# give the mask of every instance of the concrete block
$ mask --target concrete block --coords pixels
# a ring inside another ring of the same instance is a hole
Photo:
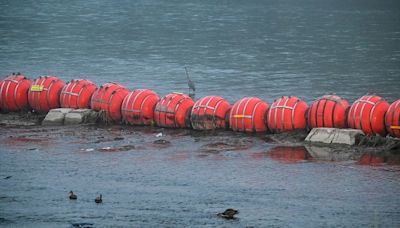
[[[75,109],[69,108],[57,108],[55,109],[51,109],[49,112],[49,113],[54,112],[59,112],[65,114],[66,114],[74,110]]]
[[[65,125],[71,125],[85,123],[95,123],[97,120],[97,112],[94,111],[90,109],[76,109],[66,114],[64,122]]]
[[[61,125],[64,123],[64,119],[66,114],[73,110],[74,109],[64,108],[57,108],[59,109],[54,109],[50,110],[43,121],[42,120],[42,125]]]
[[[361,130],[355,129],[348,129],[326,128],[315,128],[311,130],[311,131],[308,135],[305,140],[307,142],[317,143],[334,144],[340,144],[353,145],[357,142],[356,141],[357,136],[361,135],[365,135],[364,134]]]

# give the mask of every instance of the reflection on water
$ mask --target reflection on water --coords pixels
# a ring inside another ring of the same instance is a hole
[[[376,169],[371,167],[354,165],[356,161],[340,165],[342,160],[335,162],[317,162],[334,156],[307,151],[304,147],[278,146],[268,143],[261,137],[227,131],[205,132],[170,129],[112,126],[98,126],[50,127],[37,126],[24,129],[13,128],[9,129],[0,128],[0,211],[0,226],[34,226],[65,227],[69,224],[91,223],[94,227],[111,226],[144,227],[171,226],[186,227],[207,225],[214,227],[235,226],[242,227],[251,226],[258,227],[273,226],[284,227],[294,225],[309,227],[318,224],[348,225],[356,227],[377,224],[392,226],[400,224],[398,213],[400,184],[399,172],[379,172],[383,171],[396,171],[395,168]],[[232,224],[214,215],[230,207],[240,209],[239,219]],[[388,164],[399,164],[399,155],[391,155],[382,159]],[[66,198],[70,189],[78,194],[78,201],[72,203]],[[94,205],[93,198],[102,192],[104,199],[103,205]],[[41,143],[42,135],[46,135],[46,144]],[[157,137],[161,131],[163,137]]]
[[[362,157],[358,160],[357,164],[364,165],[374,166],[391,165],[400,165],[400,154],[398,153],[388,153],[380,154],[366,153],[361,156]]]
[[[267,157],[271,159],[280,161],[282,162],[291,163],[304,161],[313,160],[313,158],[308,152],[305,147],[301,146],[292,147],[288,146],[277,146],[279,147],[274,147],[267,151],[268,152],[258,153],[253,153],[253,158],[258,159],[263,159],[263,157]]]

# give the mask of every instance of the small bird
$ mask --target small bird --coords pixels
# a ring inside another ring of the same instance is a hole
[[[77,195],[72,192],[74,191],[70,191],[69,194],[69,199],[72,200],[77,200]]]
[[[223,213],[218,213],[217,216],[230,220],[231,219],[237,219],[233,216],[239,213],[239,211],[231,208],[228,208],[230,209],[226,209]]]
[[[102,194],[99,195],[99,196],[95,198],[95,203],[100,204],[98,203],[102,203]]]

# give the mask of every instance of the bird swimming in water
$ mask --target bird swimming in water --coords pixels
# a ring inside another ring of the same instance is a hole
[[[69,199],[72,200],[77,200],[77,195],[72,192],[74,191],[70,191],[69,194]]]
[[[226,209],[223,213],[218,213],[217,216],[230,220],[231,219],[237,219],[233,216],[239,213],[239,211],[231,208],[228,208],[230,209]]]
[[[99,195],[99,196],[95,198],[95,203],[100,204],[98,203],[102,203],[102,194]]]

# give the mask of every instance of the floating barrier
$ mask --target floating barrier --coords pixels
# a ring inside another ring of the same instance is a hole
[[[229,121],[227,117],[228,113],[232,106],[224,99],[218,96],[207,96],[197,101],[196,101],[192,109],[190,119],[193,129],[200,130],[208,130],[222,128],[227,128],[229,125]]]
[[[50,109],[59,108],[60,106],[60,93],[65,84],[62,80],[55,76],[41,76],[34,81],[31,86],[28,93],[28,97],[29,103],[33,110],[40,113],[47,113]]]
[[[188,95],[180,93],[172,93],[165,96],[158,101],[155,108],[154,115],[154,119],[157,125],[161,127],[180,128],[191,128],[190,119],[190,113],[193,106],[194,102]]]
[[[362,130],[365,134],[370,135],[378,134],[382,136],[386,136],[385,121],[385,114],[389,107],[389,103],[381,97],[372,95],[373,96],[364,96],[357,100],[353,103],[348,114],[348,126],[351,128],[358,129]]]
[[[27,94],[32,82],[23,75],[17,74],[19,75],[12,75],[8,76],[0,82],[0,106],[1,110],[6,112],[11,111],[11,112],[22,111],[27,111],[31,109],[28,102],[28,98]]]
[[[73,79],[64,86],[61,92],[60,97],[60,103],[62,108],[85,109],[90,108],[90,104],[91,98],[97,87],[92,81],[83,79]]]
[[[389,134],[394,137],[400,138],[400,99],[391,104],[388,109],[385,116],[385,121],[386,129]]]
[[[128,95],[129,91],[126,87],[113,82],[109,82],[99,87],[93,94],[91,100],[91,108],[96,111],[105,111],[105,120],[109,122],[116,122],[120,121],[122,117],[121,110],[121,106],[124,98]]]
[[[266,114],[270,106],[264,101],[258,98],[252,97],[246,97],[237,101],[233,106],[230,112],[229,119],[230,127],[233,131],[246,132],[266,132],[267,128],[265,122]]]
[[[132,125],[151,125],[155,123],[160,127],[183,128],[192,128],[198,130],[205,130],[230,127],[233,131],[248,132],[265,132],[269,129],[272,133],[290,131],[296,129],[315,128],[347,128],[359,129],[369,136],[377,134],[384,136],[388,133],[394,137],[400,138],[400,100],[395,101],[392,105],[379,96],[364,96],[354,102],[350,107],[346,100],[336,95],[326,95],[313,102],[310,109],[305,101],[294,96],[281,98],[274,101],[271,107],[259,98],[247,97],[239,100],[232,106],[223,98],[216,96],[207,96],[195,102],[189,96],[179,93],[172,93],[167,95],[160,100],[157,94],[150,90],[143,89],[131,92],[125,87],[116,83],[107,83],[99,88],[90,80],[80,79],[75,79],[66,84],[56,76],[41,76],[32,82],[20,73],[6,76],[0,83],[0,111],[24,111],[33,110],[40,113],[46,113],[50,110],[61,107],[79,109],[91,108],[96,111],[104,111],[106,122],[117,122],[121,120]]]
[[[308,111],[308,128],[318,128],[322,127],[335,128],[346,128],[347,124],[347,112],[350,106],[346,100],[338,96],[334,95],[325,95],[313,102],[311,106]]]
[[[122,106],[121,112],[123,121],[132,125],[152,125],[154,121],[154,109],[159,99],[157,94],[151,90],[145,89],[138,89],[131,92],[127,95],[123,101]]]
[[[306,102],[294,96],[289,97],[285,96],[276,100],[271,107],[268,112],[267,119],[267,126],[271,132],[282,132],[289,131],[297,129],[304,129],[307,127],[306,114],[308,107]]]

